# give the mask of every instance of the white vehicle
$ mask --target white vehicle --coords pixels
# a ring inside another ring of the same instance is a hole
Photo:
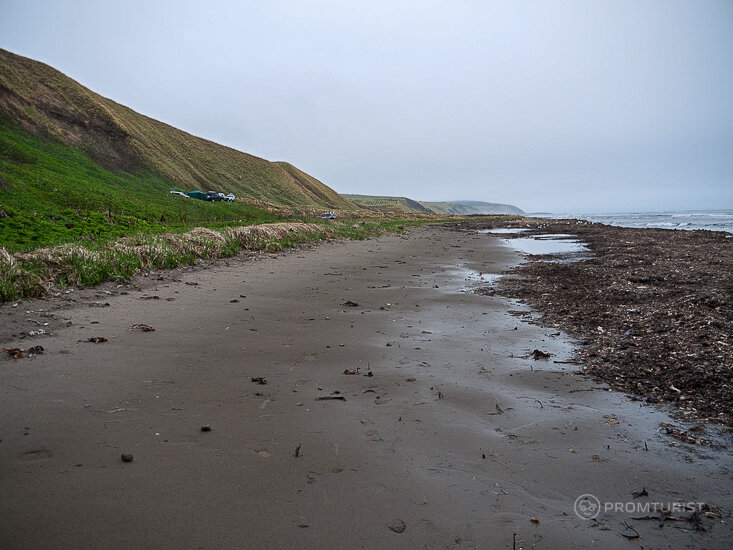
[[[329,212],[326,212],[320,216],[318,216],[322,219],[336,219],[337,217],[335,213],[331,211],[327,211]]]
[[[224,197],[230,202],[234,202],[236,197],[235,196],[234,194],[230,193]]]

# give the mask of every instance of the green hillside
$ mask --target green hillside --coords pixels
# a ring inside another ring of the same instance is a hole
[[[245,202],[205,202],[170,194],[171,183],[152,173],[139,176],[124,172],[114,173],[98,165],[76,148],[55,139],[40,139],[8,124],[0,124],[0,245],[12,251],[23,250],[65,242],[114,238],[134,232],[156,232],[199,225],[214,225],[241,220],[245,223],[273,221],[277,218],[263,209]]]
[[[397,213],[401,212],[408,213],[431,213],[431,210],[411,199],[404,197],[375,196],[346,194],[342,194],[343,197],[357,204],[376,211],[383,212]]]
[[[420,201],[421,205],[429,210],[439,214],[454,215],[524,215],[522,210],[512,205],[477,201],[428,202],[424,201]]]
[[[214,223],[267,221],[276,218],[267,212],[274,207],[307,210],[355,210],[359,208],[319,181],[286,163],[270,162],[194,136],[137,113],[89,90],[51,67],[0,49],[0,245],[15,250],[85,238],[120,235],[136,229],[146,230],[165,223],[167,229],[176,224]],[[169,194],[170,190],[193,190],[231,192],[241,199],[231,204],[202,202]]]

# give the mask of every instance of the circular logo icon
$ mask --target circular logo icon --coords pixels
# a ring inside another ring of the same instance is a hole
[[[598,498],[591,494],[583,494],[577,498],[574,504],[574,510],[578,518],[590,520],[597,517],[601,508],[600,502]]]

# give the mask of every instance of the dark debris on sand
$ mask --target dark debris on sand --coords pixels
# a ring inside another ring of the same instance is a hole
[[[526,227],[530,234],[563,233],[576,235],[588,244],[593,256],[576,262],[529,261],[511,272],[521,277],[504,277],[500,290],[504,295],[525,300],[543,314],[542,324],[563,328],[581,341],[576,353],[588,372],[617,389],[642,396],[649,402],[673,402],[683,418],[699,418],[733,426],[733,238],[725,232],[622,228],[579,220],[550,220],[526,218],[507,222],[479,220],[458,224],[457,229],[481,229],[493,227]]]

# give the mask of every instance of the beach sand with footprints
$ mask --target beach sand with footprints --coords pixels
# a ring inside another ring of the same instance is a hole
[[[574,341],[559,329],[528,323],[535,316],[526,305],[489,291],[496,275],[518,265],[522,256],[495,236],[425,227],[364,241],[337,241],[277,254],[246,254],[204,267],[151,273],[120,285],[112,284],[0,307],[0,345],[24,353],[0,360],[0,543],[5,548],[644,548],[723,548],[731,541],[731,454],[718,439],[707,445],[690,445],[669,437],[659,426],[672,421],[668,412],[592,381],[575,362]],[[667,517],[653,508],[659,504],[673,507]],[[27,356],[31,346],[41,346],[45,353]]]

